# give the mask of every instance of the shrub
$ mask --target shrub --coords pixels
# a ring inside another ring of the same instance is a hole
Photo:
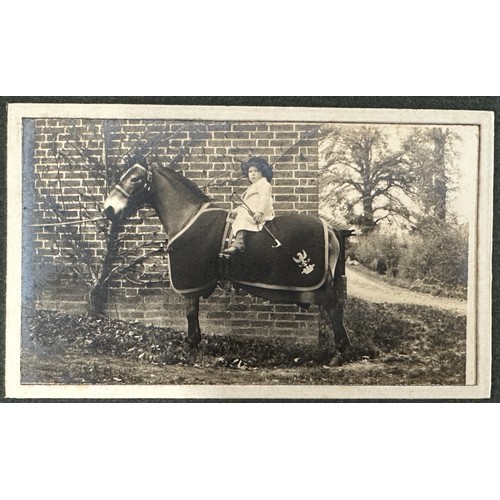
[[[400,261],[401,276],[409,280],[419,280],[428,285],[442,284],[450,286],[467,286],[468,268],[468,242],[467,231],[460,227],[447,224],[438,224],[426,227],[422,233],[408,237],[406,247]]]
[[[363,264],[371,269],[383,274],[387,273],[390,277],[397,275],[398,266],[402,250],[400,242],[396,234],[384,234],[375,232],[369,235],[361,237],[356,245],[355,254],[356,259]]]

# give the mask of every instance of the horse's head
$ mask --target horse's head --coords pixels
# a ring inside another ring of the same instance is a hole
[[[136,156],[129,162],[130,168],[126,171],[112,190],[105,201],[103,213],[112,221],[115,222],[121,220],[128,214],[145,202],[149,190],[151,173],[145,160],[141,157]]]

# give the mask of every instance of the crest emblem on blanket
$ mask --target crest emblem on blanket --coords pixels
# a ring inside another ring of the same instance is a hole
[[[303,251],[296,254],[297,258],[293,257],[293,260],[298,264],[299,268],[302,268],[302,274],[310,274],[314,269],[316,264],[312,264],[309,259],[305,250],[301,250]]]

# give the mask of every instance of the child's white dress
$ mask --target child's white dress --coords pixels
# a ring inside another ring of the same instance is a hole
[[[257,224],[249,213],[245,206],[241,205],[237,208],[237,214],[232,226],[233,235],[241,230],[252,231],[256,232],[262,230],[264,222],[274,219],[275,216],[274,211],[271,185],[264,176],[250,186],[242,196],[243,200],[253,213],[258,212],[262,212],[262,216],[261,223]]]

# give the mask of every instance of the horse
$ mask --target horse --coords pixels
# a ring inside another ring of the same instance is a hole
[[[236,290],[242,289],[249,294],[278,303],[291,303],[306,308],[313,304],[318,306],[322,319],[328,324],[327,333],[320,328],[319,347],[331,364],[337,365],[342,363],[350,343],[344,323],[345,281],[344,234],[329,227],[318,217],[301,215],[291,221],[295,225],[305,223],[324,225],[325,256],[325,276],[321,286],[280,288],[272,283],[266,284],[253,283],[227,276],[227,261],[222,255],[224,236],[228,235],[227,211],[219,207],[193,182],[180,173],[169,167],[151,166],[140,156],[129,163],[129,167],[109,193],[104,203],[103,213],[113,223],[120,223],[143,205],[147,204],[154,209],[166,232],[168,243],[171,284],[175,291],[184,297],[188,330],[187,342],[192,349],[196,349],[202,339],[199,318],[200,297],[206,298],[212,294],[221,280],[229,280]],[[291,266],[295,262],[305,278],[314,266],[305,251],[292,255]],[[265,246],[265,230],[251,234],[258,238],[255,248]],[[194,283],[181,283],[189,274]],[[286,220],[287,215],[275,217],[275,221]],[[272,241],[267,246],[274,249],[277,245]],[[305,240],[298,229],[299,240]],[[172,264],[173,255],[177,260]],[[333,333],[334,347],[331,342]],[[280,241],[280,246],[287,246]]]

